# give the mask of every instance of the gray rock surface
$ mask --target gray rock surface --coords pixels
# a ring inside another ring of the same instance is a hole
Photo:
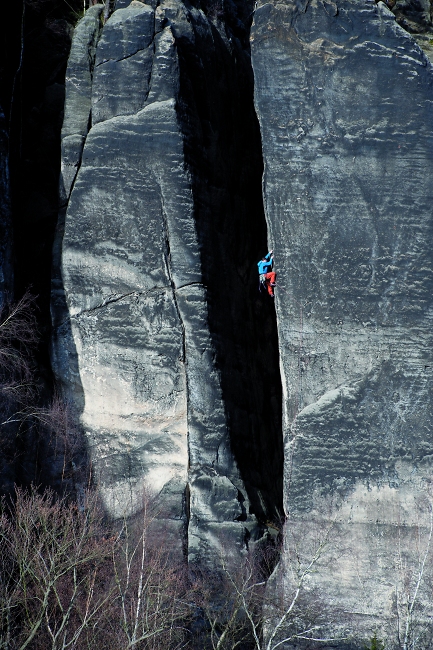
[[[143,107],[149,91],[149,86],[153,60],[153,49],[151,45],[154,35],[154,12],[151,7],[136,2],[131,9],[116,11],[110,19],[109,28],[102,33],[102,37],[98,44],[97,56],[95,66],[95,83],[92,101],[92,124],[120,115],[128,115],[136,113]],[[128,93],[124,92],[128,87]]]
[[[391,644],[403,638],[407,611],[415,592],[421,558],[429,547],[431,501],[430,482],[433,454],[432,407],[432,277],[433,70],[421,50],[383,3],[313,0],[258,3],[251,34],[252,61],[255,79],[255,101],[261,129],[264,160],[263,192],[270,239],[274,248],[279,284],[276,301],[284,401],[286,535],[284,553],[273,585],[284,584],[290,594],[297,530],[301,561],[309,563],[319,542],[328,535],[328,554],[318,561],[307,588],[328,604],[316,635],[371,637],[374,630]],[[423,648],[430,647],[423,625],[432,613],[428,594],[432,551],[418,590],[412,633],[417,626]]]
[[[67,75],[67,93],[63,139],[63,179],[66,214],[63,237],[61,215],[57,248],[57,267],[53,282],[53,368],[86,436],[93,474],[110,515],[119,516],[139,511],[144,488],[159,493],[160,519],[181,546],[186,523],[189,559],[219,559],[218,549],[226,545],[243,548],[245,535],[256,534],[254,521],[249,512],[249,497],[233,454],[233,429],[258,440],[254,453],[259,457],[268,434],[275,436],[278,428],[277,399],[266,411],[270,423],[263,423],[264,400],[270,392],[261,386],[277,369],[265,351],[269,343],[258,343],[265,325],[272,339],[271,313],[267,304],[262,322],[246,324],[243,331],[230,314],[236,302],[251,310],[245,288],[253,277],[255,301],[257,289],[255,271],[251,263],[266,245],[259,191],[260,163],[247,163],[234,199],[217,178],[207,177],[194,153],[195,138],[210,167],[216,159],[226,176],[233,176],[240,159],[227,156],[225,125],[235,119],[245,139],[245,114],[225,103],[224,81],[213,82],[221,73],[217,56],[228,69],[236,67],[228,38],[219,34],[200,11],[174,2],[162,3],[156,10],[135,0],[129,6],[115,10],[99,36],[98,7],[89,10],[76,28]],[[244,237],[243,249],[250,261],[225,262],[215,255],[212,281],[206,268],[211,248],[232,247],[241,235],[238,226],[228,227],[235,211],[252,224],[260,222],[259,235]],[[276,479],[255,480],[252,474],[260,458],[251,463],[247,452],[243,466],[251,465],[248,486],[262,518],[275,516],[280,470]],[[224,364],[219,362],[217,338],[230,337],[234,355]],[[235,408],[227,402],[235,389],[247,400],[230,423]],[[269,467],[274,470],[282,456],[279,442],[271,448]],[[237,147],[245,159],[254,158],[236,135],[230,153]],[[214,220],[215,238],[204,241],[207,226]],[[221,308],[227,316],[219,315],[220,327],[209,314]],[[238,72],[230,74],[233,87],[244,71],[240,64]],[[250,80],[248,120],[254,120]],[[226,379],[234,371],[246,386]],[[203,74],[210,75],[208,91],[202,89]],[[250,342],[248,348],[236,350],[242,337]],[[249,187],[251,173],[257,181],[253,193]],[[233,285],[229,297],[225,281]],[[252,413],[242,410],[251,403]]]
[[[90,8],[80,22],[75,31],[69,58],[66,79],[65,113],[62,129],[62,168],[60,194],[60,198],[63,202],[69,198],[70,192],[80,164],[82,150],[89,127],[92,93],[92,81],[96,47],[101,27],[100,21],[103,5],[98,4]]]

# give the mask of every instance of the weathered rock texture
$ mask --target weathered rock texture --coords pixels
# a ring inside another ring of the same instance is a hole
[[[308,562],[314,555],[312,548],[328,535],[329,554],[324,553],[307,585],[311,594],[321,594],[321,626],[313,635],[370,637],[375,629],[393,646],[404,639],[407,609],[414,597],[422,559],[429,544],[433,447],[432,414],[432,275],[433,71],[424,54],[383,3],[307,0],[259,3],[252,28],[251,41],[255,86],[255,101],[261,128],[264,162],[263,192],[270,240],[274,248],[280,288],[276,300],[284,399],[286,533],[283,557],[273,585],[293,586],[294,539],[299,536],[302,561]],[[419,632],[432,613],[427,593],[433,557],[431,548],[417,595],[412,622]],[[430,642],[421,633],[420,647],[427,648]],[[422,633],[432,632],[429,622]]]
[[[161,518],[180,541],[186,520],[188,524],[187,544],[190,560],[216,556],[219,544],[241,545],[255,527],[249,512],[250,502],[260,520],[279,516],[280,508],[282,447],[279,432],[278,374],[272,308],[249,297],[257,288],[253,262],[267,244],[259,191],[261,164],[258,154],[258,130],[252,107],[252,79],[241,81],[248,64],[238,42],[231,45],[226,34],[218,32],[200,11],[175,2],[165,2],[156,9],[136,1],[114,12],[101,31],[100,6],[91,7],[75,31],[67,75],[65,119],[63,127],[62,191],[64,206],[64,236],[58,238],[56,253],[60,269],[53,282],[54,368],[86,434],[93,473],[110,513],[119,516],[139,510],[144,486],[160,494]],[[230,104],[226,84],[241,97]],[[261,471],[265,451],[269,461],[267,478]],[[254,148],[245,134],[253,128]],[[250,451],[244,451],[242,436],[250,442]],[[241,113],[246,102],[250,112]]]
[[[431,62],[433,62],[433,6],[431,0],[389,0],[385,3],[393,11],[397,21],[403,28],[411,33],[416,41],[424,51]]]

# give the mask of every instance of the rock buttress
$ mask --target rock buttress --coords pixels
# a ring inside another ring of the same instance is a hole
[[[127,7],[116,10],[99,33],[99,7],[90,9],[75,31],[67,75],[65,121],[63,128],[63,161],[64,235],[60,224],[56,250],[59,270],[53,281],[53,367],[87,437],[94,479],[99,486],[109,512],[118,517],[139,510],[144,487],[160,494],[161,517],[180,543],[186,518],[188,522],[187,550],[192,561],[219,556],[217,548],[226,545],[242,547],[246,527],[252,528],[249,500],[232,451],[228,413],[218,362],[215,330],[210,327],[208,274],[203,270],[211,238],[205,246],[196,189],[198,181],[188,152],[188,119],[198,119],[195,107],[189,108],[184,63],[195,46],[196,30],[208,40],[218,36],[201,12],[169,1],[156,8],[134,1]],[[263,516],[273,499],[268,481],[256,500]],[[277,430],[278,420],[267,427]],[[225,283],[228,279],[226,270],[221,275]],[[264,237],[263,220],[259,236]]]
[[[302,2],[258,3],[251,35],[256,107],[260,123],[264,158],[263,193],[271,244],[274,248],[279,286],[276,301],[284,400],[285,462],[285,510],[289,517],[282,560],[274,579],[274,588],[283,585],[290,595],[290,567],[300,547],[302,563],[312,560],[321,540],[327,540],[327,552],[318,560],[307,586],[320,613],[314,636],[370,638],[374,630],[392,642],[403,641],[410,603],[416,593],[416,608],[410,622],[410,634],[420,634],[426,649],[431,628],[423,625],[432,611],[425,594],[431,575],[431,501],[430,482],[433,453],[432,400],[432,272],[433,72],[423,53],[382,2]],[[422,559],[428,556],[429,565],[416,589]]]

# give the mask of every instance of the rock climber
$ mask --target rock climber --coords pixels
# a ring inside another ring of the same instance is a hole
[[[270,297],[274,297],[274,291],[273,287],[276,286],[276,273],[272,270],[273,266],[273,250],[272,250],[259,262],[258,263],[258,270],[260,278],[260,283],[265,286],[267,290]]]

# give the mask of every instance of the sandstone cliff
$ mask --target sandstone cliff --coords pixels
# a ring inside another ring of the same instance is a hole
[[[280,287],[276,301],[284,401],[285,479],[284,497],[287,519],[284,554],[273,585],[291,584],[290,571],[296,537],[302,531],[304,562],[313,557],[319,535],[330,543],[327,559],[321,559],[308,588],[318,590],[327,618],[321,632],[325,638],[359,632],[363,637],[378,626],[390,643],[403,639],[408,609],[414,597],[421,559],[428,549],[431,532],[432,390],[432,126],[433,72],[427,58],[382,2],[286,2],[258,4],[251,33],[252,60],[255,78],[255,102],[260,123],[264,160],[263,193],[270,240],[275,250]],[[423,576],[423,591],[417,593],[418,616],[425,622],[431,614],[427,576]]]
[[[431,276],[432,68],[425,54],[401,25],[410,18],[405,3],[393,3],[394,14],[383,4],[367,0],[258,2],[251,30],[251,61],[245,37],[248,22],[235,26],[188,5],[169,0],[158,5],[121,1],[104,26],[99,5],[90,8],[75,30],[67,74],[62,147],[61,208],[53,284],[53,368],[86,439],[94,479],[111,515],[137,512],[145,484],[160,495],[162,525],[173,534],[173,544],[186,543],[190,559],[217,557],[222,544],[240,549],[264,533],[266,520],[277,523],[282,514],[283,441],[285,533],[281,559],[267,591],[289,601],[303,568],[313,561],[314,572],[302,586],[310,599],[295,625],[313,624],[310,633],[342,647],[356,647],[376,630],[397,647],[408,633],[418,634],[422,648],[429,647],[431,605],[429,599],[431,525],[432,393]],[[278,345],[273,304],[257,292],[256,263],[268,246],[274,248],[278,277],[276,304]],[[273,641],[296,634],[283,626]],[[432,21],[426,13],[420,34],[427,34]]]

